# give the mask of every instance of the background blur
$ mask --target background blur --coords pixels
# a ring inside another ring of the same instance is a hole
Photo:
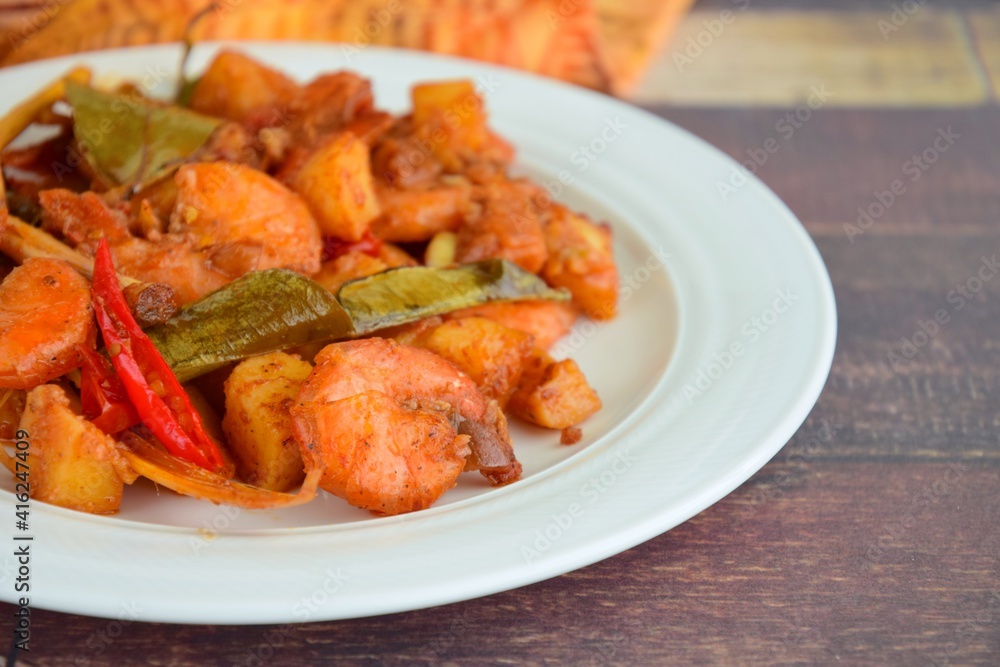
[[[0,64],[10,64],[97,48],[179,40],[188,28],[193,39],[294,39],[338,41],[353,49],[372,44],[403,46],[482,59],[534,71],[633,99],[639,103],[660,102],[688,105],[786,105],[803,101],[811,86],[822,84],[835,91],[831,105],[891,106],[981,104],[996,98],[1000,76],[1000,6],[981,0],[699,0],[635,0],[216,0],[207,12],[208,0],[0,0]]]

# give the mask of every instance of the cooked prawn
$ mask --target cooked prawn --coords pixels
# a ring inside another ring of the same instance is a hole
[[[196,250],[194,241],[186,236],[173,234],[154,234],[149,239],[130,235],[124,212],[110,209],[101,199],[91,192],[77,194],[67,190],[57,189],[42,192],[39,197],[43,212],[43,223],[48,229],[65,237],[71,244],[87,254],[93,255],[101,237],[107,238],[118,270],[125,275],[144,281],[169,285],[173,290],[177,301],[182,305],[222,286],[235,276],[229,276],[214,266],[209,252]]]
[[[487,403],[471,380],[445,360],[427,351],[408,347],[389,340],[374,338],[327,345],[316,357],[316,364],[290,412],[307,471],[323,469],[321,487],[357,506],[382,514],[397,514],[426,508],[455,484],[462,470],[479,468],[493,483],[509,483],[520,477],[521,466],[513,457],[504,419],[494,403]]]
[[[30,258],[9,274],[0,287],[0,389],[29,389],[54,379],[79,366],[81,362],[80,345],[94,346],[96,327],[92,313],[90,284],[62,259]]]
[[[199,248],[239,246],[249,249],[256,259],[242,271],[286,268],[310,274],[319,270],[322,245],[319,228],[302,199],[265,173],[242,164],[227,162],[210,162],[182,166],[174,177],[177,188],[177,201],[170,225],[170,232],[193,235]]]
[[[537,202],[544,200],[545,193],[538,187],[524,181],[511,181],[491,184],[477,188],[474,199],[478,205],[478,215],[469,216],[458,231],[455,257],[455,261],[461,263],[478,261],[491,258],[502,258],[514,262],[529,272],[536,273],[542,269],[548,257],[546,238],[541,219],[541,208]]]
[[[93,254],[101,237],[107,238],[119,272],[137,279],[171,286],[180,304],[188,303],[250,271],[272,268],[287,268],[309,274],[319,270],[322,243],[318,227],[300,198],[264,173],[237,163],[215,162],[182,166],[175,176],[177,194],[167,234],[156,230],[155,224],[141,225],[148,228],[146,237],[132,235],[126,206],[112,208],[91,191],[81,194],[59,189],[39,193],[45,226],[65,237],[70,243]]]
[[[469,204],[471,188],[463,185],[451,185],[422,189],[396,189],[376,181],[375,189],[380,201],[382,214],[372,222],[372,232],[383,240],[402,243],[427,241],[438,232],[456,230],[461,225],[465,211]]]

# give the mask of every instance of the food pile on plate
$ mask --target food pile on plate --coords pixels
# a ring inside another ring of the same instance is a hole
[[[223,51],[199,79],[184,82],[172,104],[147,98],[139,81],[104,90],[92,85],[89,70],[72,70],[0,119],[6,209],[0,215],[0,434],[14,449],[0,455],[22,491],[45,502],[95,514],[118,511],[125,486],[142,476],[178,493],[250,509],[290,506],[312,500],[318,487],[377,514],[395,514],[428,508],[466,472],[479,472],[491,485],[509,485],[523,474],[506,425],[510,417],[553,431],[553,445],[578,443],[581,423],[602,407],[576,362],[555,359],[546,352],[582,316],[605,321],[616,314],[617,278],[609,228],[567,208],[530,180],[510,176],[513,148],[489,128],[481,97],[470,81],[428,82],[412,88],[412,112],[398,117],[376,108],[369,81],[347,71],[324,74],[304,85],[235,51]],[[45,140],[26,143],[43,129]]]

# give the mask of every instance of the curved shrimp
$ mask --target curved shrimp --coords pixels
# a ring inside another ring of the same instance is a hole
[[[301,198],[264,173],[238,163],[216,162],[184,165],[175,176],[176,200],[167,234],[152,228],[145,237],[133,235],[125,207],[111,207],[92,192],[78,194],[62,189],[43,191],[39,196],[46,226],[93,254],[101,237],[107,238],[118,270],[135,279],[170,285],[182,306],[250,271],[272,268],[287,268],[311,275],[319,270],[322,245],[319,229]]]
[[[443,185],[438,187],[418,189],[396,189],[376,181],[375,190],[380,202],[382,214],[372,222],[371,231],[382,240],[401,243],[427,241],[439,232],[459,229],[470,200],[471,188],[460,185]]]
[[[54,379],[79,366],[82,360],[79,348],[82,344],[93,348],[96,331],[92,310],[89,282],[62,259],[30,258],[9,274],[0,287],[0,389],[29,389]]]
[[[183,235],[157,234],[149,239],[130,235],[128,221],[122,212],[110,209],[100,198],[91,192],[78,194],[62,188],[40,192],[39,198],[43,211],[43,222],[47,228],[62,235],[74,246],[92,256],[96,251],[97,244],[102,236],[108,240],[117,269],[124,274],[143,281],[170,285],[180,306],[222,286],[232,278],[214,266],[209,253],[197,250],[193,240]]]
[[[286,268],[309,274],[319,271],[322,242],[319,228],[302,199],[265,173],[242,164],[230,162],[209,162],[182,166],[176,174],[177,200],[169,231],[194,236],[199,249],[233,247],[243,247],[256,257],[247,270]]]
[[[480,469],[486,477],[498,485],[519,479],[521,467],[513,456],[503,417],[494,403],[487,403],[469,378],[436,354],[378,338],[330,344],[317,355],[315,368],[305,382],[291,411],[295,436],[301,449],[307,471],[323,469],[321,487],[354,505],[382,514],[396,514],[424,509],[456,484],[459,474],[466,469]]]
[[[546,263],[548,252],[539,203],[547,197],[543,190],[525,181],[509,181],[489,184],[476,189],[474,200],[478,205],[478,210],[467,218],[457,233],[455,261],[461,263],[478,261],[491,258],[502,258],[514,262],[529,272],[538,273]]]

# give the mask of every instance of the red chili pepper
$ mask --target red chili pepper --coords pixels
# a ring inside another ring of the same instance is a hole
[[[90,347],[81,347],[83,362],[81,369],[81,400],[84,416],[106,434],[113,436],[139,423],[140,419],[133,406],[120,379],[114,372],[108,360]]]
[[[326,235],[323,239],[323,248],[321,260],[325,262],[336,258],[353,251],[359,251],[374,257],[378,257],[380,253],[383,242],[380,238],[374,236],[369,229],[360,240],[352,242]]]
[[[95,256],[92,286],[93,303],[98,323],[111,358],[111,362],[141,420],[163,444],[171,454],[210,470],[218,470],[225,463],[216,445],[206,433],[201,419],[174,373],[152,342],[136,322],[129,309],[121,289],[106,240],[102,239]]]

